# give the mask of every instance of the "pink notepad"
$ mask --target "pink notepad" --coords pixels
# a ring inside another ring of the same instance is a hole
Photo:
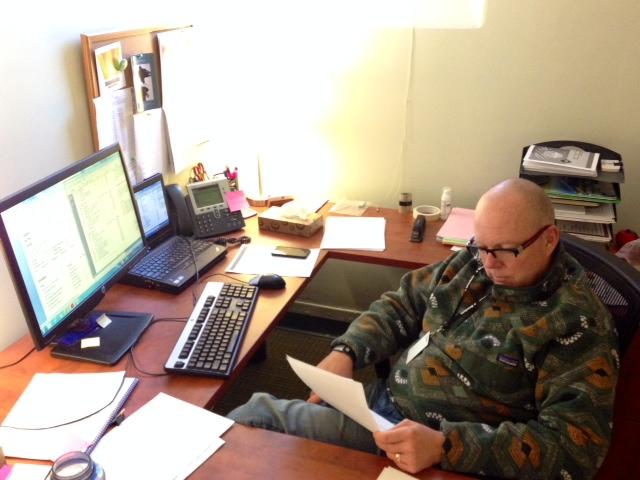
[[[447,219],[436,235],[437,240],[444,244],[465,246],[474,233],[474,209],[458,208],[454,207]]]

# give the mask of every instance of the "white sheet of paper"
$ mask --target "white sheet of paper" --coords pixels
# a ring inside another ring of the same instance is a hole
[[[385,251],[385,232],[386,220],[382,217],[336,217],[330,216],[325,219],[324,233],[320,248],[325,249],[348,249],[378,251]]]
[[[348,378],[337,375],[287,356],[288,361],[294,371],[307,386],[326,402],[342,412],[372,432],[388,430],[393,427],[392,423],[368,408],[363,387],[361,383]]]
[[[310,255],[305,259],[289,258],[270,255],[274,248],[270,246],[245,244],[241,246],[236,255],[226,270],[227,273],[256,274],[263,274],[274,273],[283,276],[299,277],[306,278],[310,277],[317,261],[320,249],[310,249]]]
[[[113,372],[86,374],[39,373],[34,375],[31,381],[5,419],[1,424],[24,428],[38,428],[58,425],[78,419],[97,411],[111,401],[119,388],[118,396],[112,405],[117,405],[119,399],[124,396],[134,379],[126,378],[120,389],[125,371]],[[54,460],[62,454],[72,450],[84,450],[94,439],[111,417],[114,408],[106,408],[98,413],[81,421],[55,428],[43,430],[25,430],[6,428],[0,429],[0,442],[7,456],[33,459]]]
[[[104,95],[106,96],[97,97],[93,100],[95,109],[96,119],[96,126],[98,138],[98,147],[103,148],[116,142],[117,138],[115,132],[115,127],[113,119],[113,98],[109,95]]]
[[[136,162],[142,177],[147,178],[156,173],[165,171],[169,163],[168,160],[167,143],[163,109],[157,108],[133,115],[133,120],[135,136],[135,154]]]
[[[94,99],[94,105],[96,109],[96,118],[99,148],[103,148],[117,141],[121,147],[129,178],[132,182],[136,183],[142,180],[139,170],[135,161],[133,115],[133,88],[124,88]]]
[[[95,348],[100,346],[100,337],[86,337],[81,339],[81,349],[90,348]]]
[[[399,470],[392,467],[387,466],[382,470],[380,474],[377,478],[377,480],[417,480],[416,477],[411,476]]]
[[[146,404],[130,416],[119,426],[107,433],[92,452],[92,458],[104,468],[109,480],[128,480],[134,478],[152,478],[156,480],[180,480],[185,478],[225,442],[219,437],[232,425],[234,421],[165,394],[160,393]]]
[[[207,105],[208,92],[199,79],[206,78],[204,71],[208,66],[202,60],[207,54],[201,47],[200,39],[196,37],[193,27],[168,31],[157,34],[162,70],[162,100],[169,139],[169,152],[175,174],[201,160],[203,153],[202,147],[209,139],[207,128],[211,112]]]
[[[43,480],[46,476],[51,468],[49,465],[26,464],[20,463],[12,464],[11,473],[8,480]]]
[[[410,347],[408,351],[406,363],[409,363],[428,346],[430,338],[430,330],[420,338]]]
[[[103,313],[96,321],[96,322],[101,328],[105,328],[112,323],[112,321],[107,315]]]

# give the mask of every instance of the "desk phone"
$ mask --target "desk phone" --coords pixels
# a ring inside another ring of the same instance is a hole
[[[225,199],[225,194],[230,191],[229,184],[226,179],[204,181],[192,183],[187,185],[188,198],[186,203],[191,216],[193,229],[193,237],[200,238],[221,235],[243,228],[245,224],[241,211],[231,212]]]

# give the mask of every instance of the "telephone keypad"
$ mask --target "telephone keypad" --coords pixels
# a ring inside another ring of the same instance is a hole
[[[231,212],[227,209],[216,209],[216,210],[195,215],[194,230],[194,236],[198,238],[219,235],[244,228],[244,221],[240,212]]]

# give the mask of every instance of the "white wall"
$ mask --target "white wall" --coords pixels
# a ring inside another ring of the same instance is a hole
[[[130,2],[119,0],[109,3],[106,11],[99,13],[97,8],[89,8],[85,2],[67,0],[56,2],[17,2],[3,13],[0,41],[5,51],[0,74],[0,163],[2,170],[0,177],[0,198],[8,195],[74,161],[81,159],[92,151],[79,40],[81,34],[178,22],[185,18],[185,3],[144,1]],[[0,350],[26,332],[26,325],[15,294],[3,255],[0,269]]]
[[[213,162],[242,162],[233,152],[246,157],[259,150],[277,178],[293,173],[285,185],[308,185],[307,189],[331,189],[331,196],[368,199],[378,205],[395,206],[399,191],[412,191],[415,203],[437,203],[442,185],[452,185],[455,205],[472,207],[482,190],[505,177],[515,176],[522,146],[537,141],[565,138],[597,143],[621,152],[627,174],[618,226],[640,230],[640,221],[633,208],[640,201],[638,164],[640,120],[640,67],[635,46],[640,35],[640,3],[635,0],[518,0],[488,0],[485,26],[478,30],[403,30],[373,31],[339,15],[319,23],[302,9],[287,17],[265,1],[256,13],[248,0],[235,2],[233,11],[222,8],[229,2],[174,2],[113,0],[100,15],[81,2],[64,1],[42,6],[39,2],[21,2],[3,15],[0,40],[5,47],[0,79],[0,161],[4,169],[0,179],[0,198],[91,152],[79,42],[79,34],[157,25],[193,23],[210,38],[211,52],[202,60],[216,76],[201,79],[215,106],[211,120]],[[357,308],[365,285],[353,269],[330,266],[329,273],[312,282],[309,295],[314,299],[324,297],[327,303]],[[27,331],[4,261],[0,261],[0,349]],[[346,275],[345,283],[332,281],[339,275]]]
[[[406,190],[416,192],[419,200],[429,203],[437,202],[442,185],[453,187],[455,205],[471,207],[486,188],[503,178],[517,175],[522,146],[537,142],[558,139],[580,140],[604,146],[619,152],[625,163],[626,182],[622,186],[622,202],[618,212],[618,228],[630,227],[640,232],[640,219],[636,210],[640,200],[640,108],[640,62],[637,46],[640,35],[640,2],[632,0],[603,1],[599,0],[528,0],[522,1],[488,0],[485,25],[482,29],[447,32],[417,31],[408,146],[404,169]]]

